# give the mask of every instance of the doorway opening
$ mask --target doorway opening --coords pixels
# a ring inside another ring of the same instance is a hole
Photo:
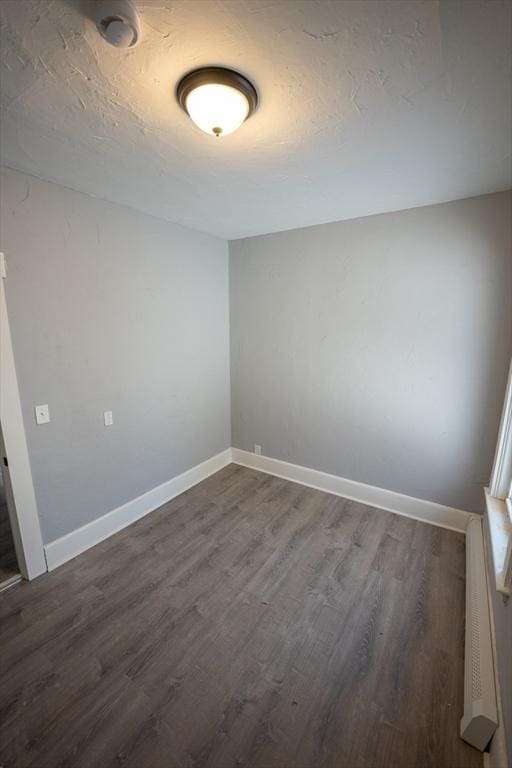
[[[22,577],[29,580],[35,578],[47,571],[47,567],[27,445],[11,337],[6,298],[7,266],[4,254],[0,252],[0,417],[2,448],[0,456],[4,493],[6,501],[8,521],[17,559],[17,567]]]
[[[11,523],[15,513],[14,502],[10,480],[8,462],[0,422],[0,591],[18,582],[22,577],[18,565]]]

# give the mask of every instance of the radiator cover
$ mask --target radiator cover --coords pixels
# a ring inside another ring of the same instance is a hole
[[[464,712],[461,722],[460,732],[463,739],[479,750],[484,751],[491,739],[498,724],[490,622],[487,587],[482,520],[479,516],[472,516],[469,521],[466,534],[466,598],[465,655]]]

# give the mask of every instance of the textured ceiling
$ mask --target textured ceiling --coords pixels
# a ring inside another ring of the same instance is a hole
[[[137,3],[143,22],[142,44],[131,51],[114,49],[101,39],[89,18],[90,3],[78,0],[1,0],[1,155],[3,164],[227,239],[444,201],[512,187],[511,152],[511,2],[507,0],[348,0],[279,0],[156,0]],[[217,63],[239,69],[253,78],[262,99],[258,111],[234,134],[217,140],[200,132],[179,108],[174,99],[175,83],[192,67]]]

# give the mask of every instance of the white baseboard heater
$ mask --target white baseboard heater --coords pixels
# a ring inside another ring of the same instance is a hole
[[[464,713],[461,721],[460,732],[463,739],[483,752],[490,742],[498,723],[491,634],[486,575],[482,519],[475,515],[470,518],[466,534],[466,603]]]

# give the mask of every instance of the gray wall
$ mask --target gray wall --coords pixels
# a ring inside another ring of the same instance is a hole
[[[8,259],[7,301],[34,483],[45,543],[94,519],[230,446],[228,254],[226,242],[6,169],[1,176],[1,248]],[[48,402],[52,423],[36,427],[32,406]],[[114,427],[103,427],[104,410],[113,410]]]
[[[263,454],[413,496],[473,511],[483,511],[482,485],[488,483],[512,345],[511,287],[512,283],[511,228],[511,193],[501,193],[449,203],[230,242],[232,437],[233,446],[252,451],[255,443],[261,443]]]

